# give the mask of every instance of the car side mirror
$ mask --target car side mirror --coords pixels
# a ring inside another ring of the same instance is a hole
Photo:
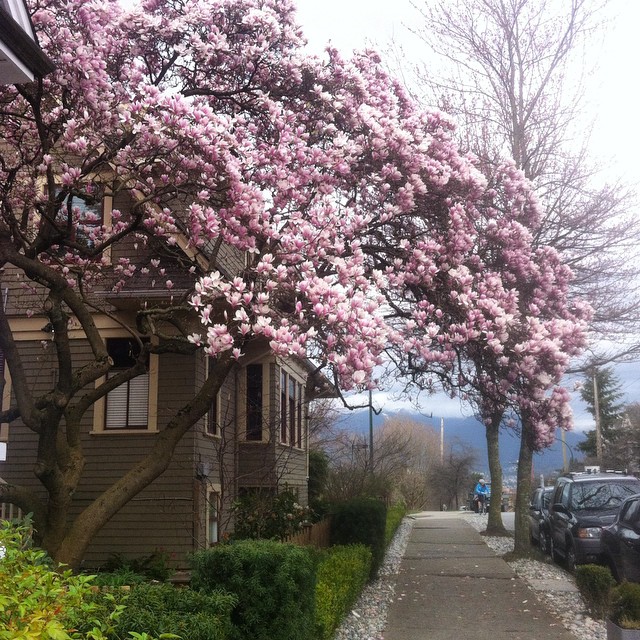
[[[552,506],[552,510],[556,512],[561,513],[568,515],[569,513],[568,509],[561,503],[554,503]]]

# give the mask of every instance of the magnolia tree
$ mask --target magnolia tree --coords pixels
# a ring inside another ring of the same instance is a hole
[[[367,388],[385,349],[392,346],[401,361],[427,363],[446,381],[452,380],[465,345],[479,343],[507,370],[511,400],[528,413],[535,443],[544,442],[547,430],[539,417],[550,402],[565,419],[565,397],[549,394],[570,350],[579,344],[580,325],[564,306],[563,285],[544,260],[517,260],[525,245],[515,245],[504,277],[498,259],[486,270],[480,237],[487,231],[501,239],[502,211],[527,213],[527,184],[506,170],[498,186],[490,185],[453,144],[450,123],[442,114],[420,111],[382,70],[376,55],[366,52],[346,61],[333,49],[322,59],[306,56],[291,4],[284,0],[201,0],[183,3],[153,0],[125,9],[117,2],[51,1],[34,7],[33,19],[42,47],[57,65],[54,74],[31,84],[5,87],[0,94],[1,174],[0,265],[24,278],[23,311],[12,298],[0,314],[0,344],[11,374],[14,404],[2,413],[0,422],[20,421],[38,437],[33,469],[45,492],[10,483],[0,485],[0,498],[33,513],[40,543],[58,560],[76,567],[93,536],[118,510],[166,470],[179,439],[205,414],[228,373],[255,343],[268,345],[277,355],[311,357],[342,389]],[[148,353],[190,353],[202,348],[213,362],[205,383],[150,440],[149,452],[86,507],[74,508],[73,497],[86,481],[81,426],[91,406],[122,383],[146,372]],[[34,390],[10,323],[20,312],[48,317],[58,374],[49,388]],[[113,364],[96,323],[97,310],[123,326],[140,345],[133,366],[107,376]],[[164,290],[134,314],[117,313],[105,301],[133,296],[140,282]],[[93,219],[86,207],[106,196],[132,206],[113,209],[110,220]],[[71,333],[81,331],[91,350],[78,359]],[[511,237],[502,238],[505,257]]]
[[[431,51],[419,74],[428,101],[445,107],[461,123],[458,132],[463,148],[472,150],[485,166],[496,166],[508,154],[533,184],[543,208],[542,222],[535,231],[536,242],[553,246],[573,269],[572,294],[588,300],[594,308],[590,329],[593,337],[601,342],[598,350],[613,349],[597,357],[603,362],[631,357],[636,350],[638,313],[637,260],[631,259],[638,245],[638,223],[634,213],[635,189],[601,173],[606,163],[594,157],[589,138],[590,118],[584,113],[585,94],[598,63],[591,57],[607,34],[606,2],[529,0],[506,2],[499,0],[449,0],[422,4],[418,9],[424,20],[414,31]]]
[[[397,344],[410,345],[408,353],[396,349],[394,359],[420,388],[428,387],[437,380],[452,393],[457,393],[474,406],[486,427],[493,490],[501,494],[501,472],[498,453],[498,430],[512,413],[519,416],[523,434],[519,473],[519,512],[527,513],[523,505],[528,500],[532,453],[552,443],[557,426],[568,430],[572,423],[567,393],[558,385],[571,357],[577,355],[584,346],[586,326],[591,311],[584,305],[569,302],[568,290],[571,274],[553,249],[534,246],[533,235],[539,222],[538,208],[521,173],[508,165],[494,176],[491,187],[452,214],[451,240],[458,252],[439,252],[446,260],[430,272],[414,264],[387,294],[399,320],[393,327],[406,337]],[[502,528],[498,501],[494,501],[488,527],[496,532]],[[526,520],[517,520],[516,545],[528,540]],[[416,210],[415,226],[425,224]],[[434,282],[445,276],[441,286],[434,286]],[[429,236],[439,238],[435,230]],[[449,262],[455,254],[456,263]]]
[[[38,436],[33,468],[46,493],[9,483],[0,485],[0,498],[32,513],[40,543],[57,559],[76,567],[93,536],[118,510],[166,469],[179,439],[207,410],[231,367],[254,342],[267,343],[279,355],[311,355],[346,389],[368,382],[385,344],[387,332],[379,307],[377,284],[365,271],[357,238],[370,219],[403,200],[402,179],[389,191],[382,188],[389,155],[370,123],[378,117],[398,118],[394,106],[401,100],[382,76],[368,70],[378,62],[367,54],[348,64],[332,53],[324,62],[307,57],[288,1],[206,1],[185,3],[151,2],[126,10],[117,2],[40,2],[32,16],[42,46],[56,64],[55,72],[40,82],[2,88],[0,164],[1,182],[0,262],[6,272],[19,271],[24,280],[25,315],[44,314],[49,318],[58,374],[52,387],[34,393],[19,346],[10,330],[9,315],[19,312],[12,298],[0,316],[0,343],[10,372],[15,403],[0,417],[2,422],[19,420]],[[111,390],[146,371],[148,353],[188,353],[202,347],[214,362],[204,386],[158,432],[146,456],[72,518],[72,498],[82,485],[85,457],[80,432],[85,413]],[[113,365],[95,319],[101,309],[139,340],[139,354],[133,366],[102,381]],[[106,297],[125,294],[142,280],[165,290],[157,306],[151,296],[130,323],[103,303]],[[111,222],[90,219],[85,206],[105,196],[134,203],[128,211],[113,209]],[[70,331],[83,331],[93,356],[75,359]],[[247,254],[247,267],[233,272],[228,259]],[[198,314],[201,330],[187,319]]]

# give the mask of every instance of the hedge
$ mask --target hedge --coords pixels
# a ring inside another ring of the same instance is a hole
[[[362,545],[351,545],[349,546],[337,546],[330,549],[322,559],[318,568],[316,588],[316,627],[319,640],[330,640],[333,636],[335,631],[359,596],[369,577],[371,569],[372,555],[369,547]]]
[[[310,549],[272,541],[256,540],[245,540],[226,545],[221,545],[196,553],[192,557],[192,588],[206,592],[222,590],[234,595],[238,601],[231,617],[234,626],[230,638],[237,640],[310,640],[314,631],[314,624],[316,553]]]
[[[383,561],[386,548],[385,540],[386,522],[386,506],[380,501],[369,498],[358,498],[335,506],[333,510],[331,526],[331,545],[364,544],[370,548],[372,555],[372,561],[370,577],[374,578]]]

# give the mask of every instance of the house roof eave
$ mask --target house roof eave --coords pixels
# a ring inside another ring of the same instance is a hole
[[[25,30],[4,7],[0,6],[0,79],[7,84],[18,83],[30,81],[35,77],[42,77],[55,69],[54,64],[39,47],[36,40],[32,25],[30,25],[30,32]]]

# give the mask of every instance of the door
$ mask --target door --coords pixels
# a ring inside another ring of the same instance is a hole
[[[621,515],[618,529],[619,555],[620,565],[626,579],[633,582],[640,582],[640,498],[628,502],[625,506],[625,511]]]

